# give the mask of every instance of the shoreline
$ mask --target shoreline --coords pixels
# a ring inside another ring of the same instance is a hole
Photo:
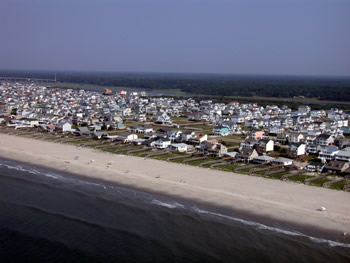
[[[312,232],[334,233],[340,240],[340,235],[345,232],[350,232],[350,195],[344,192],[307,186],[300,184],[281,182],[257,177],[194,167],[150,159],[145,160],[139,157],[111,154],[85,148],[80,150],[75,146],[55,143],[8,135],[0,134],[0,156],[7,159],[51,169],[70,174],[105,181],[122,186],[134,188],[144,191],[195,202],[214,207],[226,209],[247,215],[251,218],[262,218],[268,222],[285,222],[286,225],[297,226],[297,228],[307,229]],[[316,210],[321,206],[325,206],[328,210],[321,212]],[[74,156],[79,156],[79,160],[74,160]],[[96,160],[92,163],[88,164],[90,160]],[[108,162],[113,163],[107,167]]]

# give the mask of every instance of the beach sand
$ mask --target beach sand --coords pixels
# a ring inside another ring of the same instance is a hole
[[[293,224],[319,228],[341,234],[345,232],[350,233],[350,193],[293,183],[208,169],[150,159],[106,153],[86,148],[79,148],[75,146],[48,142],[15,136],[0,134],[0,157],[42,166],[88,177],[105,180],[119,184],[159,193],[207,203],[213,205],[243,211]],[[318,210],[321,206],[326,207],[325,211]],[[75,156],[79,157],[76,161]]]

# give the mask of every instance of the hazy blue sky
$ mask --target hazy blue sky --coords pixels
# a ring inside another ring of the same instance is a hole
[[[29,0],[0,0],[0,69],[88,70],[134,72],[188,72],[266,74],[338,75],[350,75],[350,0],[180,0]]]

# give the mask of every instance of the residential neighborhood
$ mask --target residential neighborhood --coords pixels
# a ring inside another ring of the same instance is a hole
[[[286,179],[305,182],[319,181],[321,186],[334,180],[338,189],[348,190],[350,171],[350,163],[349,113],[337,108],[326,110],[313,110],[310,105],[301,105],[296,109],[292,109],[285,105],[279,106],[273,105],[261,106],[255,103],[241,103],[234,101],[223,103],[205,99],[199,101],[191,98],[151,96],[144,92],[132,92],[121,90],[114,92],[108,89],[101,91],[51,88],[42,84],[11,82],[7,81],[0,84],[0,131],[5,133],[25,136],[63,143],[69,143],[82,147],[88,146],[113,153],[128,154],[184,163],[222,170],[252,174],[279,179]]]

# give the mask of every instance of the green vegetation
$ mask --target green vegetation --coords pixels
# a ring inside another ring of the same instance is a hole
[[[350,184],[350,181],[344,180],[346,181],[343,181],[336,183],[330,185],[329,188],[338,190],[342,190],[344,186]]]
[[[184,154],[173,153],[169,153],[171,154],[161,155],[152,156],[149,158],[160,160],[164,160],[164,161],[171,157],[175,157],[183,155]]]
[[[322,187],[322,186],[325,182],[329,182],[330,180],[326,178],[320,178],[322,179],[315,180],[310,182],[310,185]]]
[[[261,105],[268,104],[289,104],[294,108],[299,104],[328,103],[338,107],[342,107],[349,103],[350,93],[350,78],[332,77],[334,78],[318,77],[274,76],[247,76],[211,74],[159,74],[125,73],[83,72],[57,72],[58,83],[52,83],[52,86],[71,88],[82,88],[99,89],[104,88],[134,90],[145,90],[151,92],[155,92],[171,94],[176,94],[205,95],[219,101],[237,100],[241,102],[257,102]],[[0,74],[12,77],[52,78],[53,72],[44,72],[4,71],[0,71]],[[337,105],[335,101],[342,101],[344,105]],[[313,109],[324,105],[313,105]]]
[[[279,179],[284,175],[288,174],[288,172],[279,172],[281,173],[273,174],[271,175],[266,178],[281,180]]]
[[[301,183],[305,181],[305,179],[311,178],[313,176],[309,176],[304,174],[300,174],[300,175],[293,176],[288,178],[287,180],[295,182],[301,182]]]
[[[199,166],[201,163],[209,161],[211,159],[201,159],[203,160],[198,160],[192,161],[185,163],[193,166]]]
[[[189,157],[182,157],[184,158],[173,159],[175,160],[170,160],[170,162],[178,163],[182,163],[183,161],[184,160],[188,158]]]
[[[223,171],[233,172],[234,169],[240,166],[237,164],[227,164],[229,165],[224,165],[215,167],[215,169]]]

